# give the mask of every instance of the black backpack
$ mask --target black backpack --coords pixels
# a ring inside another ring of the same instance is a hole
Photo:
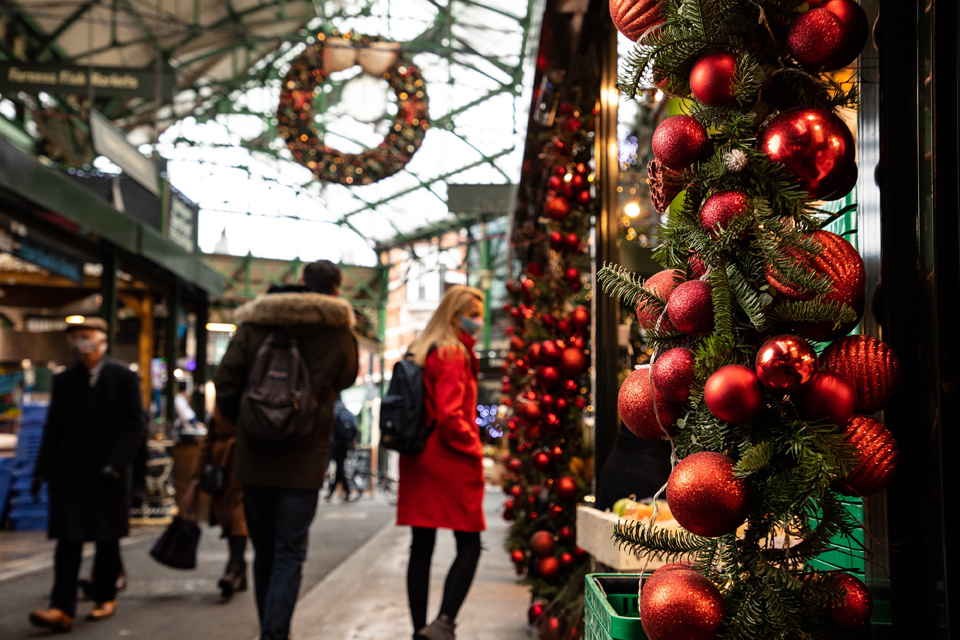
[[[247,384],[242,397],[238,427],[252,438],[275,443],[295,443],[308,437],[314,430],[320,406],[311,390],[309,370],[299,351],[296,341],[281,331],[274,329],[259,348],[248,378]]]
[[[408,354],[394,365],[392,377],[387,394],[381,401],[380,414],[381,445],[385,447],[403,454],[415,454],[423,451],[435,425],[426,425],[423,370]]]
[[[334,409],[334,427],[333,431],[335,439],[340,443],[344,444],[351,443],[358,436],[358,430],[356,424],[356,417],[342,403],[336,402]]]

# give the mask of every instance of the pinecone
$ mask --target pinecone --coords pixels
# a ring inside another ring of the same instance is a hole
[[[648,182],[652,202],[656,210],[662,213],[683,189],[684,185],[681,173],[670,169],[660,163],[656,158],[649,162],[647,169],[648,175]]]

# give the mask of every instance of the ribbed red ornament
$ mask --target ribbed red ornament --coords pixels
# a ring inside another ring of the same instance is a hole
[[[677,171],[683,171],[695,163],[705,160],[709,156],[711,147],[706,128],[693,117],[685,115],[676,115],[667,118],[656,127],[652,140],[652,149],[657,160],[670,169]]]
[[[849,574],[843,573],[837,573],[832,575],[835,587],[840,591],[843,597],[843,601],[840,605],[828,609],[828,615],[835,624],[845,630],[855,630],[863,627],[870,622],[873,609],[873,602],[871,594],[865,584],[857,578]]]
[[[657,395],[667,401],[679,404],[685,403],[689,396],[690,388],[695,379],[693,368],[695,357],[691,350],[678,347],[666,351],[654,361],[652,375]]]
[[[811,9],[799,17],[789,28],[786,39],[786,51],[803,66],[812,69],[822,68],[841,53],[842,46],[843,29],[839,18],[825,9]]]
[[[659,321],[659,331],[672,334],[675,330],[664,308],[645,299],[641,299],[638,303],[636,312],[639,323],[644,329],[649,330],[656,328]],[[663,270],[648,278],[642,287],[655,295],[666,303],[679,283],[683,281],[684,273],[680,270]]]
[[[621,386],[618,396],[618,409],[622,420],[629,430],[640,438],[655,441],[661,440],[664,436],[663,428],[672,438],[675,434],[677,421],[683,413],[682,407],[665,401],[658,393],[655,411],[653,399],[654,395],[651,387],[649,366],[643,366],[630,374]]]
[[[713,331],[714,323],[714,308],[712,296],[712,287],[709,282],[701,280],[692,280],[680,284],[673,292],[667,306],[667,310],[671,323],[681,332],[688,335],[697,336],[708,334]]]
[[[662,22],[659,10],[659,4],[657,0],[610,0],[609,5],[610,15],[615,26],[621,33],[634,42],[638,41],[645,31]]]
[[[673,516],[684,529],[699,536],[716,537],[734,533],[751,511],[751,490],[748,481],[733,475],[734,460],[721,454],[712,452],[701,452],[689,456],[680,461],[670,474],[666,491],[667,502]]]
[[[859,335],[841,338],[829,345],[821,354],[821,362],[825,368],[838,374],[854,385],[857,393],[857,412],[865,414],[874,413],[884,408],[888,402],[896,393],[901,381],[901,369],[899,359],[891,348],[880,340],[869,336]]]
[[[696,571],[679,569],[657,574],[644,582],[641,594],[640,615],[643,629],[649,640],[714,640],[723,626],[725,608],[723,596],[711,581]]]
[[[558,221],[564,219],[570,212],[571,208],[569,203],[565,198],[558,196],[549,196],[546,201],[544,210],[547,216],[554,220]]]
[[[548,581],[556,579],[560,573],[560,567],[558,559],[551,556],[536,560],[534,564],[537,575],[538,575]]]
[[[834,488],[843,495],[866,496],[875,493],[886,487],[896,470],[899,459],[899,452],[897,444],[892,434],[884,425],[869,417],[856,415],[846,424],[846,433],[848,441],[856,451],[860,461],[856,468],[844,478],[836,481]]]
[[[695,98],[704,105],[711,107],[725,107],[733,104],[736,100],[733,88],[733,83],[736,67],[736,55],[726,52],[716,51],[707,54],[700,58],[694,65],[690,73],[689,82],[691,90]]]
[[[727,191],[713,194],[704,202],[701,208],[700,215],[701,224],[710,234],[712,238],[716,239],[722,231],[728,229],[735,220],[749,214],[749,202],[746,194],[739,191]],[[746,236],[747,232],[742,235]]]

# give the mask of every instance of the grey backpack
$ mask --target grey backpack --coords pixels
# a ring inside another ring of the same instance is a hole
[[[258,350],[241,401],[241,410],[237,425],[250,437],[259,440],[277,443],[293,443],[303,440],[311,434],[315,427],[319,409],[319,405],[311,389],[309,370],[300,353],[296,340],[279,330],[273,330]]]

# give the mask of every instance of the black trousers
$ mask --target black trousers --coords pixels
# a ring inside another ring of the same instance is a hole
[[[81,567],[83,543],[61,539],[57,543],[54,565],[54,584],[51,596],[51,607],[62,610],[71,617],[75,617],[76,611],[79,571]],[[97,541],[92,580],[92,594],[95,602],[100,603],[115,600],[117,596],[116,582],[122,566],[120,554],[119,540]]]
[[[408,600],[415,633],[426,626],[429,590],[430,569],[436,538],[436,529],[414,527],[407,576]],[[440,614],[455,619],[470,589],[478,564],[481,552],[481,538],[479,532],[467,532],[455,531],[457,555],[449,571],[445,581]]]
[[[335,445],[331,451],[331,455],[336,465],[335,477],[329,488],[328,497],[332,497],[335,492],[337,485],[341,485],[346,496],[349,496],[351,492],[345,473],[345,461],[349,448]]]

